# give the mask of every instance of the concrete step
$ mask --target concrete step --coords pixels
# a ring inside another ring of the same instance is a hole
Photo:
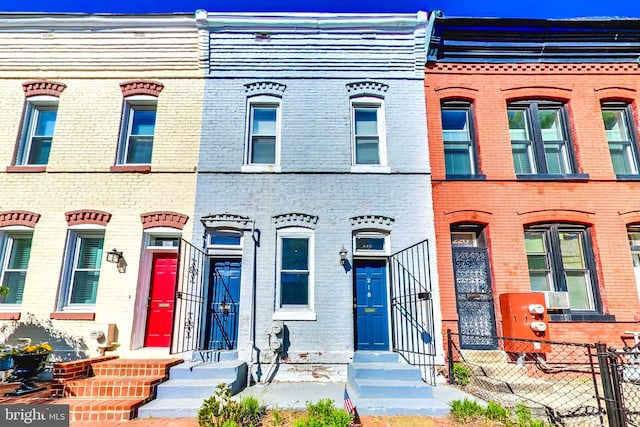
[[[227,379],[231,377],[246,376],[246,363],[236,360],[229,360],[216,363],[186,362],[172,367],[169,372],[169,379],[205,379],[218,380]]]
[[[407,380],[422,381],[421,373],[419,369],[413,366],[403,363],[396,363],[377,362],[357,363],[351,363],[348,367],[348,377],[355,379],[384,379]]]
[[[447,415],[450,410],[448,403],[440,399],[431,398],[413,399],[385,398],[360,398],[353,400],[359,415],[418,415],[439,417]]]
[[[475,375],[494,377],[503,378],[501,377],[522,376],[527,376],[527,370],[526,366],[513,363],[495,362],[488,362],[486,363],[478,364],[464,363],[464,366],[468,367]]]
[[[391,396],[395,398],[404,398],[408,399],[417,398],[429,398],[433,397],[433,388],[422,381],[410,381],[383,379],[350,379],[349,384],[359,398],[383,398]]]
[[[487,363],[507,363],[510,361],[507,353],[501,350],[460,350],[463,360],[471,364],[480,365]]]
[[[471,385],[494,392],[511,393],[544,392],[552,387],[552,383],[544,380],[530,377],[511,377],[495,378],[479,376],[475,376],[470,379]]]
[[[191,360],[195,362],[216,362],[236,360],[238,359],[238,354],[237,350],[197,350],[192,352],[190,361]]]
[[[217,390],[218,385],[223,383],[230,387],[233,395],[237,393],[244,387],[244,380],[241,381],[237,378],[232,378],[222,379],[218,381],[214,381],[210,379],[188,379],[170,380],[159,385],[156,390],[156,400],[165,399],[188,398],[193,398],[204,399],[214,395]]]
[[[399,363],[399,357],[397,353],[385,351],[384,352],[378,351],[355,351],[353,358],[353,363]]]
[[[203,399],[197,398],[175,398],[173,399],[154,400],[138,408],[137,412],[138,418],[168,418],[197,417],[197,411],[203,404]]]

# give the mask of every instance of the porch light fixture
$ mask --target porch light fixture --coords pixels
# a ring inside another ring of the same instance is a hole
[[[106,261],[112,263],[119,263],[119,262],[122,257],[123,253],[121,251],[117,251],[115,248],[108,252],[106,257]]]
[[[343,245],[340,251],[339,252],[340,259],[340,263],[343,267],[344,266],[346,261],[347,255],[347,251]]]

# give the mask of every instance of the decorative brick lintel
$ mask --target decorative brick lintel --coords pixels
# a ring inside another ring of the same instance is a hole
[[[27,211],[17,210],[8,211],[0,212],[0,227],[14,226],[18,225],[27,227],[34,228],[36,224],[40,219],[41,215],[33,212]]]
[[[50,312],[50,319],[57,320],[95,320],[95,313],[84,313],[62,312]]]
[[[32,81],[26,82],[22,84],[25,97],[39,96],[46,95],[58,97],[61,95],[66,86],[65,84],[57,81],[40,80],[38,81]]]
[[[106,212],[95,210],[77,210],[75,211],[70,211],[65,213],[65,217],[68,224],[68,226],[83,224],[93,224],[97,225],[106,226],[109,221],[111,217],[111,214]]]
[[[0,320],[19,320],[21,316],[21,312],[0,312]]]
[[[127,81],[120,84],[123,96],[126,97],[138,95],[148,95],[158,97],[164,86],[162,83],[154,81],[148,80],[134,80],[130,81]]]
[[[169,211],[158,211],[141,214],[141,220],[143,225],[143,229],[146,229],[154,227],[169,227],[182,230],[189,218],[187,215]]]

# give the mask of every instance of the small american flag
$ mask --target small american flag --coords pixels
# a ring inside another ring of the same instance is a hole
[[[344,394],[344,410],[348,413],[352,415],[352,419],[350,425],[352,427],[360,424],[359,416],[357,411],[349,395],[345,385]]]

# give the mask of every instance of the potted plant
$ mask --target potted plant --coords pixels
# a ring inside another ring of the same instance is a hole
[[[21,382],[20,387],[10,393],[4,395],[18,396],[47,388],[34,385],[38,375],[44,370],[46,361],[53,348],[46,342],[33,345],[29,344],[22,344],[13,347],[10,352],[14,365],[14,369],[7,381],[12,382]]]
[[[3,302],[5,297],[9,294],[10,290],[8,286],[3,285],[1,286],[0,287],[0,303],[2,303]]]
[[[12,347],[8,345],[0,344],[0,371],[5,371],[9,370],[12,366],[12,360],[11,353]]]

